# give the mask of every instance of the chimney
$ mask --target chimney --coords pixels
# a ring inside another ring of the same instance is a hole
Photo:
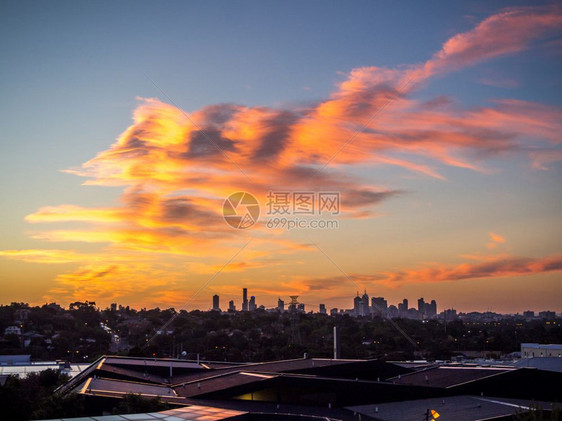
[[[340,335],[339,328],[335,325],[333,329],[334,343],[334,359],[339,359],[341,358],[340,339]]]

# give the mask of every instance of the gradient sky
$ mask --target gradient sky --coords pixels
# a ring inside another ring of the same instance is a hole
[[[210,308],[212,294],[220,294],[223,309],[232,298],[240,308],[242,286],[267,307],[294,294],[315,310],[320,302],[330,307],[350,308],[356,291],[366,289],[371,296],[385,296],[391,305],[407,297],[413,305],[419,297],[437,300],[439,310],[519,312],[530,309],[562,311],[562,4],[555,2],[349,2],[345,1],[223,2],[47,2],[11,1],[0,4],[1,92],[0,216],[0,303],[22,301],[34,304],[94,300],[102,307],[114,302],[140,307]],[[288,230],[265,227],[266,194],[270,191],[338,191],[342,197],[337,230]],[[262,205],[262,220],[248,230],[235,230],[225,223],[221,208],[226,197],[237,190],[253,193]]]

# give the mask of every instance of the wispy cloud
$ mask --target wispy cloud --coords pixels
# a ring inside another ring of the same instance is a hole
[[[370,289],[374,286],[381,285],[394,288],[408,284],[418,284],[462,281],[478,279],[489,279],[521,276],[562,271],[562,255],[552,255],[538,258],[520,257],[504,255],[490,257],[476,262],[468,262],[451,265],[434,263],[420,266],[415,268],[391,272],[384,272],[372,274],[364,274],[351,273],[349,278],[365,288]],[[318,290],[326,291],[344,288],[348,291],[351,286],[347,278],[342,276],[303,279],[299,278],[286,284],[291,286],[295,290],[306,292]]]
[[[492,249],[497,247],[499,245],[497,244],[502,244],[506,242],[505,238],[500,235],[493,232],[489,232],[489,234],[491,241],[487,244],[488,249]]]

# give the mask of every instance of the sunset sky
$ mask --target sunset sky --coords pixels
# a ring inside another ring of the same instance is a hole
[[[316,312],[319,303],[349,309],[357,290],[386,298],[392,305],[406,297],[414,307],[419,297],[437,300],[438,310],[517,312],[562,309],[562,2],[397,2],[361,1],[73,2],[9,1],[0,5],[1,70],[0,155],[0,304],[93,301],[103,308],[113,302],[136,307],[210,309],[212,295],[219,294],[223,310],[232,298],[240,309],[243,286],[267,308],[294,294]],[[293,229],[267,227],[269,192],[339,192],[341,212],[300,218],[306,220],[336,220],[337,229]],[[248,229],[234,229],[223,219],[223,203],[231,193],[250,192],[260,203],[260,221]]]

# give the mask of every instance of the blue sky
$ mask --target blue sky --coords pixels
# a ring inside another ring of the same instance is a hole
[[[122,187],[83,186],[84,178],[60,171],[78,167],[109,147],[132,123],[131,116],[143,98],[158,98],[191,113],[213,104],[233,103],[245,106],[295,110],[314,107],[330,98],[349,77],[351,70],[373,66],[398,70],[428,62],[450,37],[473,30],[483,20],[509,7],[527,6],[529,2],[349,2],[299,1],[277,2],[11,2],[1,4],[0,47],[3,100],[0,104],[0,192],[3,198],[0,249],[11,250],[61,248],[61,244],[43,243],[31,237],[40,227],[23,219],[43,207],[70,204],[96,208],[118,205],[122,199]],[[295,233],[290,239],[306,242],[308,234],[320,238],[349,272],[388,272],[430,261],[454,264],[460,255],[473,253],[477,243],[486,243],[489,232],[501,231],[510,247],[503,255],[538,258],[560,252],[559,228],[553,228],[560,219],[560,163],[553,162],[547,171],[536,171],[519,152],[511,150],[502,155],[484,159],[485,173],[456,167],[440,168],[448,181],[418,175],[394,166],[364,164],[346,167],[347,174],[359,174],[365,184],[403,191],[403,195],[376,206],[372,218],[351,220],[339,233]],[[527,47],[513,54],[504,54],[423,80],[409,96],[420,102],[446,97],[457,111],[494,107],[497,100],[510,99],[532,102],[557,110],[562,106],[561,87],[560,32],[552,31],[530,40]],[[17,270],[34,279],[30,301],[40,301],[55,296],[47,291],[69,268],[3,259],[7,269],[1,281],[8,284]],[[277,267],[264,268],[260,274],[245,273],[238,278],[251,283],[259,276],[296,276],[301,283],[305,273],[315,279],[334,275],[320,270],[315,257],[306,254],[296,257],[308,268],[301,274],[279,273]],[[424,291],[418,284],[380,291],[395,297]],[[28,291],[11,285],[1,301],[24,300]],[[340,243],[359,238],[362,251],[345,250]],[[326,299],[343,306],[336,293],[310,297],[311,302]],[[86,251],[96,250],[96,244],[61,243],[65,246]],[[373,252],[383,255],[386,263],[368,264]],[[552,273],[532,276],[547,279],[545,290],[553,286]],[[314,290],[304,281],[299,286],[305,294]],[[452,292],[442,299],[455,306]],[[388,250],[375,240],[379,234]],[[74,226],[72,222],[60,222],[59,226]],[[417,157],[415,163],[426,163],[425,158]],[[536,301],[547,305],[542,294]],[[113,299],[133,299],[124,295]]]

